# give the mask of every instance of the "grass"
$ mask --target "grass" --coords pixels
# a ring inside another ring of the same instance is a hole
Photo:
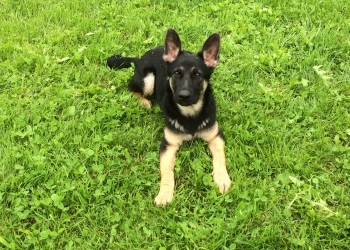
[[[0,6],[0,248],[11,249],[348,249],[350,244],[350,79],[350,7],[347,0],[287,1],[268,0],[252,1],[152,1],[68,1],[36,0],[16,1],[2,0]],[[176,189],[174,201],[166,207],[156,208],[152,202],[159,188],[158,151],[163,129],[163,118],[157,105],[150,111],[140,106],[126,89],[133,70],[111,71],[105,67],[105,59],[116,52],[136,57],[157,45],[162,44],[167,27],[173,27],[180,33],[184,48],[196,52],[209,34],[219,31],[222,37],[221,60],[213,76],[212,83],[218,105],[218,119],[226,138],[226,153],[229,173],[233,181],[232,189],[226,195],[220,195],[211,181],[211,155],[205,144],[197,140],[183,145],[176,160]]]

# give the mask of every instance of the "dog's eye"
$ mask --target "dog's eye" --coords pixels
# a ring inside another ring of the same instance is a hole
[[[181,74],[181,70],[175,70],[174,73],[174,75],[180,76]]]

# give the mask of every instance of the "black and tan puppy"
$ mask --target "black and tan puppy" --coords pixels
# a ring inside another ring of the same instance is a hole
[[[206,41],[200,51],[196,55],[182,49],[180,38],[175,30],[170,28],[167,32],[164,46],[157,47],[145,53],[140,59],[114,56],[110,57],[107,61],[108,67],[117,69],[131,67],[131,62],[135,64],[134,74],[129,84],[129,90],[138,97],[140,102],[150,108],[152,104],[148,98],[154,95],[164,115],[165,121],[164,137],[160,147],[160,167],[161,177],[160,190],[154,202],[158,205],[165,205],[172,200],[174,192],[174,164],[176,153],[183,142],[197,137],[207,141],[213,158],[213,179],[218,187],[220,193],[224,193],[229,189],[231,182],[226,166],[223,135],[216,120],[216,107],[209,80],[214,68],[218,64],[220,45],[220,37],[218,33],[212,34]]]

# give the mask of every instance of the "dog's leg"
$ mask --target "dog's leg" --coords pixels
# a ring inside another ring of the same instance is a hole
[[[152,105],[150,100],[146,98],[149,97],[153,94],[154,90],[155,78],[154,74],[151,72],[142,77],[136,70],[132,79],[129,84],[129,89],[133,94],[135,96],[138,98],[138,102],[142,105],[148,107],[146,108],[150,109]]]
[[[139,101],[140,105],[142,105],[149,109],[151,109],[152,105],[150,100],[144,97],[143,97],[141,93],[133,92],[131,93],[138,98],[138,103]]]
[[[162,152],[160,152],[160,172],[161,174],[160,189],[158,194],[154,201],[156,205],[165,205],[171,201],[173,197],[175,181],[174,180],[174,167],[175,157],[178,150],[179,146],[168,143],[164,138],[161,147],[164,147]]]
[[[162,143],[160,147],[160,170],[161,176],[160,189],[158,194],[154,201],[156,205],[165,205],[171,201],[173,197],[175,181],[174,180],[174,166],[176,154],[183,141],[191,139],[191,135],[178,134],[171,131],[167,128],[165,128],[164,133],[164,137]]]
[[[213,127],[200,133],[198,136],[199,137],[208,142],[208,145],[212,155],[213,161],[213,174],[212,172],[214,182],[218,187],[220,193],[224,193],[228,190],[231,185],[231,181],[229,176],[227,172],[225,155],[224,150],[224,141],[222,133],[221,134],[217,121]]]
[[[229,176],[227,172],[225,156],[224,149],[224,141],[221,135],[218,134],[218,135],[208,142],[209,148],[212,154],[213,160],[213,178],[214,182],[218,187],[220,193],[224,193],[228,190],[231,185],[231,181]]]

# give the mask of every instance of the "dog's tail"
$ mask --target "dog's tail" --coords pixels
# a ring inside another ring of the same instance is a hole
[[[135,63],[138,59],[139,58],[123,57],[119,56],[121,55],[116,55],[107,59],[107,66],[112,69],[117,69],[128,68],[132,66],[131,63]]]

